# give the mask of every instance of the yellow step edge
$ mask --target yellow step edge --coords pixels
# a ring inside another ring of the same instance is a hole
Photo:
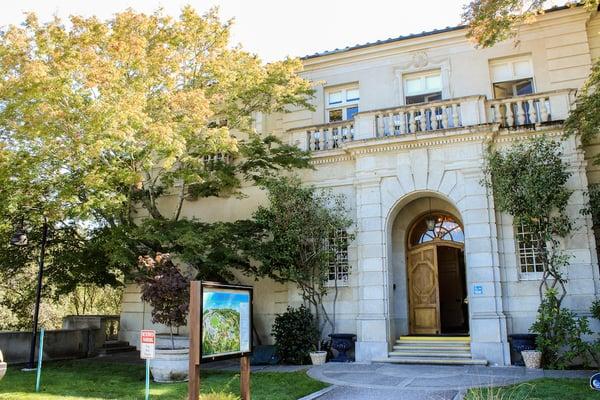
[[[400,336],[399,341],[410,341],[415,342],[420,341],[425,342],[429,342],[433,341],[438,342],[470,342],[471,340],[470,336]]]

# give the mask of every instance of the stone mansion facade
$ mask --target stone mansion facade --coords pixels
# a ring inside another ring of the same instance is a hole
[[[340,283],[336,331],[357,334],[356,361],[393,361],[397,338],[418,335],[459,337],[468,342],[469,358],[499,365],[510,364],[508,334],[528,332],[539,304],[538,286],[541,266],[536,263],[535,249],[522,240],[529,234],[524,227],[514,225],[511,216],[495,211],[493,195],[482,184],[484,154],[489,143],[498,149],[537,134],[561,139],[563,123],[600,50],[600,14],[579,7],[553,9],[519,31],[518,42],[511,40],[480,50],[467,40],[465,27],[447,28],[303,57],[304,76],[315,83],[314,111],[296,110],[286,114],[258,116],[255,129],[276,134],[286,142],[312,151],[314,170],[300,172],[305,182],[345,194],[354,217],[356,238],[340,256],[346,266],[330,275]],[[572,257],[568,273],[568,294],[564,304],[579,314],[586,314],[592,299],[600,297],[600,275],[591,217],[582,215],[588,183],[600,183],[600,170],[587,160],[599,151],[594,145],[582,150],[575,136],[563,140],[563,153],[571,168],[570,188],[574,190],[568,210],[576,230],[563,243]],[[290,304],[298,305],[301,301],[294,287],[263,280],[255,283],[254,323],[263,342],[269,342],[273,318]],[[188,214],[209,221],[247,219],[266,195],[254,187],[245,187],[246,199],[209,198],[198,201],[198,215]],[[121,338],[137,344],[140,329],[151,327],[149,305],[142,303],[136,285],[129,285],[124,293],[121,320]]]

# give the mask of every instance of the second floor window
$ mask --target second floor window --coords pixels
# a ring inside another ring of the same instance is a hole
[[[539,242],[531,227],[526,224],[521,224],[516,226],[516,238],[518,249],[518,254],[521,276],[525,277],[530,276],[534,277],[538,274],[543,272],[544,270],[542,259],[539,253]]]
[[[497,60],[490,61],[490,71],[494,95],[496,99],[525,95],[534,93],[533,71],[531,59],[528,57],[518,57],[514,58]]]
[[[359,112],[359,105],[360,95],[358,86],[347,86],[349,87],[338,88],[331,88],[327,89],[325,95],[326,99],[326,122],[334,122],[354,119],[355,114]]]
[[[404,77],[404,83],[405,105],[430,102],[442,99],[442,84],[441,71],[438,70],[415,74],[409,74]]]

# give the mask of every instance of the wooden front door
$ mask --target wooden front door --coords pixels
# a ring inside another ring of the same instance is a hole
[[[409,252],[408,263],[408,275],[410,326],[410,334],[439,334],[441,330],[440,317],[440,309],[437,261],[437,249],[436,245],[422,245]]]

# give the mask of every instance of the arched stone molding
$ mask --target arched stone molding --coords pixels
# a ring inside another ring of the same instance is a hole
[[[462,221],[458,209],[444,196],[437,192],[418,191],[404,197],[393,207],[391,214],[387,217],[388,225],[386,230],[387,234],[387,258],[389,267],[388,278],[390,282],[389,288],[390,310],[390,329],[392,333],[392,339],[409,333],[408,324],[408,296],[406,255],[407,257],[407,235],[414,223],[422,216],[430,211],[434,213],[439,212],[452,215],[462,226]]]

